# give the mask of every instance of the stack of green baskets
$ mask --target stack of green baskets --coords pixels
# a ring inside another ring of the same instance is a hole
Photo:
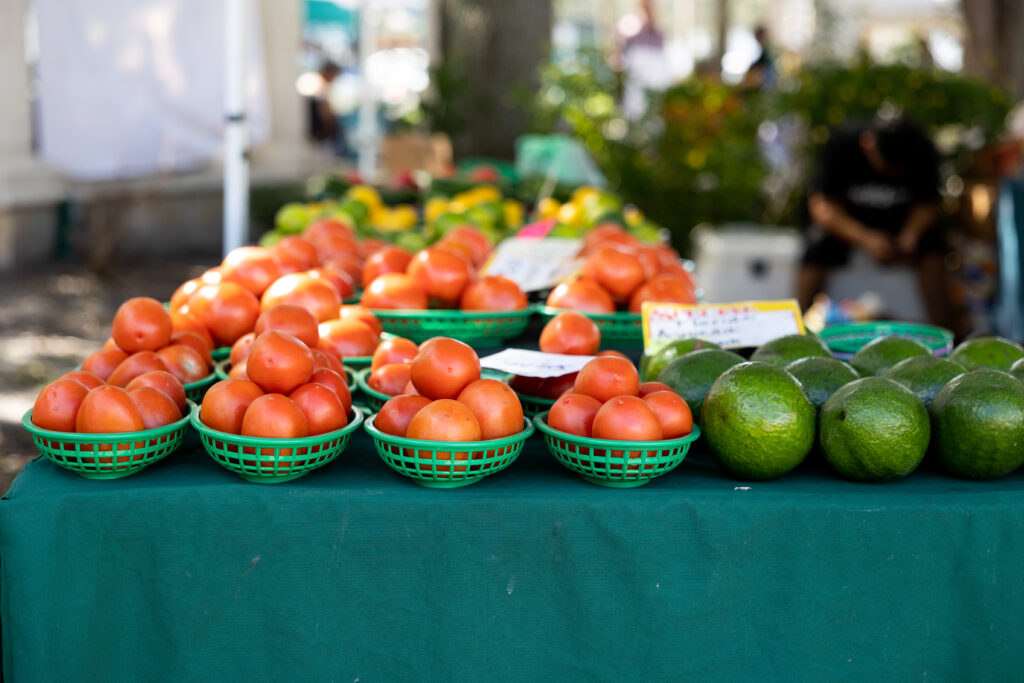
[[[187,399],[196,403],[200,403],[207,390],[211,386],[218,381],[219,377],[216,371],[216,364],[215,370],[202,379],[191,383],[185,384],[184,387]]]
[[[387,434],[376,428],[374,415],[365,422],[364,428],[372,436],[378,453],[387,465],[398,473],[411,479],[422,486],[434,488],[453,488],[468,485],[504,469],[514,462],[521,452],[525,442],[535,431],[530,419],[524,419],[524,429],[517,434],[499,439],[474,442],[444,442],[410,439]]]
[[[529,307],[517,311],[496,312],[445,310],[428,310],[404,311],[376,309],[372,311],[380,321],[384,330],[419,343],[435,336],[446,336],[474,345],[499,346],[501,342],[519,336],[527,328],[532,311]]]
[[[828,347],[835,357],[841,360],[849,360],[862,347],[876,338],[891,336],[903,337],[915,340],[930,348],[935,355],[945,356],[953,349],[954,335],[950,330],[937,326],[922,324],[875,321],[832,325],[825,328],[818,335],[821,340]]]
[[[691,433],[683,437],[658,441],[624,441],[597,439],[578,436],[554,429],[547,424],[547,412],[533,418],[537,428],[543,433],[549,452],[564,466],[580,475],[586,482],[607,487],[627,488],[640,486],[670,471],[682,463],[691,445],[700,435],[700,428],[695,424]]]
[[[90,479],[115,479],[131,475],[174,452],[182,443],[188,428],[189,415],[171,424],[152,429],[133,432],[100,434],[51,431],[39,428],[31,421],[32,409],[23,416],[22,425],[32,436],[35,444],[42,454],[59,466]],[[194,408],[194,404],[189,403],[189,409]]]
[[[248,481],[262,483],[278,483],[294,480],[333,461],[347,447],[352,433],[361,424],[363,417],[358,407],[352,406],[353,417],[346,426],[333,432],[307,437],[274,439],[250,437],[226,433],[208,428],[201,422],[199,406],[192,410],[191,419],[192,426],[199,432],[204,449],[217,463]]]
[[[642,315],[637,313],[621,312],[603,314],[578,311],[595,322],[600,331],[602,347],[634,347],[643,345]],[[545,326],[553,317],[569,309],[562,309],[539,305],[536,309],[543,319]]]
[[[366,367],[361,370],[355,375],[356,381],[356,385],[366,398],[366,402],[371,412],[377,413],[385,403],[393,397],[376,390],[368,385],[368,379],[371,372],[371,367]]]

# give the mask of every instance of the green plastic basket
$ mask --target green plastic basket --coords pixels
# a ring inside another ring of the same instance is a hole
[[[31,420],[32,412],[31,408],[23,417],[22,425],[32,436],[35,444],[42,454],[59,466],[74,472],[87,479],[116,479],[132,475],[177,450],[181,444],[188,429],[189,415],[169,425],[153,429],[126,433],[91,434],[45,430],[34,425]],[[195,406],[190,402],[188,408],[190,412]]]
[[[214,363],[214,372],[218,380],[222,380],[229,379],[230,363],[230,359],[224,359]]]
[[[446,336],[471,344],[486,342],[491,345],[519,336],[527,328],[532,310],[528,307],[517,311],[499,312],[440,310],[402,311],[378,309],[371,311],[376,315],[387,332],[408,338],[417,344],[436,336]]]
[[[367,407],[374,413],[378,412],[385,403],[393,397],[368,386],[368,379],[371,372],[371,368],[367,367],[356,373],[356,382],[357,386],[366,399]]]
[[[827,327],[817,335],[823,341],[837,359],[848,360],[862,347],[877,337],[896,336],[912,339],[926,345],[937,356],[946,356],[953,348],[954,335],[950,330],[936,326],[923,324],[876,321],[832,325]]]
[[[375,415],[364,422],[364,428],[372,437],[379,455],[390,468],[423,486],[433,488],[454,488],[468,485],[508,467],[520,455],[524,443],[534,432],[533,424],[528,418],[524,418],[524,428],[520,433],[499,439],[475,442],[443,442],[409,439],[385,434],[374,426]]]
[[[595,322],[601,333],[601,343],[603,347],[616,346],[638,347],[643,345],[642,315],[628,312],[619,312],[607,314],[580,312]],[[542,317],[545,325],[555,316],[569,309],[562,309],[539,305],[536,310]]]
[[[357,380],[357,374],[355,370],[346,365],[344,368],[344,375],[351,395],[354,395],[358,387]]]
[[[352,433],[362,422],[362,413],[356,405],[352,407],[353,417],[344,428],[331,432],[308,437],[279,439],[259,438],[231,434],[207,428],[201,421],[199,406],[192,410],[190,418],[192,425],[199,432],[204,449],[217,463],[247,481],[259,483],[279,483],[294,480],[331,462],[347,447]]]
[[[554,405],[557,399],[551,399],[526,395],[517,392],[517,396],[519,397],[524,413],[531,418],[547,411]]]
[[[211,353],[213,360],[217,361],[229,358],[231,351],[231,347],[226,346],[214,349]]]
[[[549,452],[564,466],[580,475],[587,482],[605,487],[622,488],[638,487],[672,470],[682,463],[691,445],[701,434],[699,427],[695,424],[690,434],[676,439],[656,441],[624,441],[597,439],[577,436],[553,429],[546,423],[547,412],[534,417],[535,423],[544,436]]]
[[[204,378],[195,382],[185,384],[184,387],[187,399],[196,403],[201,403],[202,399],[209,387],[218,381],[218,376],[215,370]]]

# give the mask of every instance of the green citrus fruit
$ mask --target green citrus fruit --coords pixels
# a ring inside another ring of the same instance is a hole
[[[662,347],[649,356],[645,354],[641,360],[640,373],[644,381],[654,381],[661,372],[670,362],[687,353],[704,348],[720,348],[717,344],[700,339],[685,339],[671,342]]]
[[[690,408],[695,418],[700,416],[702,404],[712,385],[724,371],[744,361],[743,357],[735,353],[716,348],[707,348],[689,352],[670,362],[657,376],[657,381],[665,383],[684,399]]]
[[[819,409],[832,394],[841,387],[859,378],[859,374],[848,364],[831,357],[805,357],[792,362],[785,367],[800,383],[812,404]]]
[[[931,356],[915,356],[901,361],[882,373],[882,376],[894,380],[914,393],[926,408],[930,406],[935,396],[947,382],[965,372],[964,368],[951,360]]]
[[[796,360],[809,357],[815,357],[832,358],[832,354],[824,344],[816,337],[811,335],[793,334],[774,339],[759,347],[751,356],[751,360],[770,363],[783,367]]]
[[[921,343],[910,339],[899,337],[891,336],[887,337],[876,338],[861,348],[850,360],[850,364],[863,376],[879,375],[886,370],[904,359],[916,356],[932,355],[931,351]]]
[[[1011,341],[1000,337],[985,337],[965,341],[955,348],[949,355],[949,359],[961,365],[967,370],[973,370],[981,368],[989,368],[1006,371],[1017,361],[1024,357],[1024,349]]]

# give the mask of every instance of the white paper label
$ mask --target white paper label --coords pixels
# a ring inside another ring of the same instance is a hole
[[[544,353],[539,351],[516,349],[507,349],[481,359],[482,367],[523,376],[542,378],[556,377],[577,372],[595,356],[586,356]]]
[[[583,240],[564,238],[509,238],[500,243],[488,262],[481,270],[481,275],[502,275],[516,282],[524,292],[536,291],[548,288],[570,275],[580,266],[575,259]]]
[[[715,343],[725,348],[755,347],[781,336],[805,333],[798,305],[795,300],[766,302],[741,302],[732,304],[692,305],[645,303],[643,307],[645,330],[645,349],[650,353],[669,341],[683,339],[701,339]]]

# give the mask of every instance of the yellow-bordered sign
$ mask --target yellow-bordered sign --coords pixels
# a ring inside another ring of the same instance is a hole
[[[665,344],[676,340],[697,338],[712,342],[724,348],[757,347],[772,339],[789,334],[805,334],[805,329],[799,305],[795,299],[771,301],[748,301],[731,303],[698,305],[646,302],[642,305],[642,321],[645,353],[652,353]]]

